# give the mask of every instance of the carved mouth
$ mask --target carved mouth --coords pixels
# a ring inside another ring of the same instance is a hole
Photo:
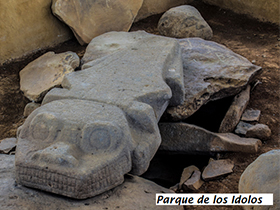
[[[83,199],[97,195],[121,184],[124,180],[123,175],[131,170],[129,158],[126,154],[119,159],[115,162],[105,166],[97,171],[92,170],[92,173],[83,174],[79,173],[79,168],[71,171],[71,175],[69,175],[62,173],[58,170],[54,170],[31,165],[29,166],[22,164],[17,164],[16,177],[19,184],[30,187],[39,189],[73,198],[79,199]]]

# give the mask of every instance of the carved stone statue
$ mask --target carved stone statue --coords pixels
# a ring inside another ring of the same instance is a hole
[[[68,74],[62,82],[62,88],[56,88],[50,91],[45,97],[41,107],[32,112],[18,132],[18,144],[16,154],[16,179],[19,184],[79,199],[91,197],[106,191],[122,183],[124,174],[129,173],[140,175],[146,171],[152,158],[160,145],[161,139],[157,123],[168,105],[176,106],[184,102],[184,90],[180,49],[178,42],[174,39],[153,35],[141,32],[110,32],[93,39],[89,45],[83,60],[82,70]]]

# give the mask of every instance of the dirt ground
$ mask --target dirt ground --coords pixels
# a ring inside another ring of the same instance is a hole
[[[221,158],[228,158],[234,161],[235,165],[233,173],[223,178],[205,183],[198,192],[203,193],[238,193],[238,182],[241,175],[245,168],[261,154],[274,149],[280,149],[279,140],[279,113],[280,109],[279,104],[279,99],[280,71],[279,66],[280,38],[278,26],[265,23],[262,23],[243,15],[239,15],[229,11],[220,9],[218,7],[206,5],[201,3],[195,3],[194,5],[201,13],[204,18],[209,24],[213,30],[213,36],[212,41],[222,44],[237,53],[245,57],[253,63],[262,67],[264,71],[256,77],[260,82],[251,93],[251,99],[248,108],[259,109],[261,113],[260,123],[268,125],[272,131],[272,135],[270,139],[264,142],[260,152],[256,154],[243,154],[231,153],[221,154]],[[25,105],[28,101],[21,93],[19,87],[19,71],[30,62],[38,57],[47,51],[52,50],[56,52],[62,52],[70,50],[77,52],[79,56],[83,55],[85,48],[80,46],[74,39],[52,49],[45,50],[29,56],[19,61],[0,66],[0,139],[16,136],[16,130],[24,121],[23,112]],[[158,34],[156,26],[161,15],[155,15],[132,25],[131,31],[144,30],[151,33]],[[243,209],[240,207],[213,207],[195,207],[185,207],[185,209]]]

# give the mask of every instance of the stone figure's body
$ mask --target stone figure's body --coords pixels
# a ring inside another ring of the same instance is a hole
[[[140,32],[129,33],[123,32],[110,32],[92,40],[83,59],[83,70],[67,74],[62,83],[63,89],[55,88],[46,95],[41,106],[32,113],[18,132],[18,143],[16,155],[16,179],[20,184],[79,199],[90,197],[106,191],[122,183],[124,179],[123,175],[129,172],[138,175],[146,171],[152,158],[160,145],[161,139],[157,123],[169,103],[174,106],[184,102],[184,90],[180,46],[176,40]]]

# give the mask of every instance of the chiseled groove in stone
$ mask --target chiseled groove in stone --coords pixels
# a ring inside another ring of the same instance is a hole
[[[57,193],[57,191],[63,192],[63,194],[69,196],[73,193],[77,193],[78,188],[76,184],[80,181],[76,178],[70,177],[66,175],[54,172],[40,168],[26,167],[18,166],[19,176],[20,182],[27,185],[42,184],[47,185],[51,187],[51,192]],[[127,163],[127,156],[125,155],[119,159],[117,164],[111,164],[106,166],[93,175],[87,182],[88,187],[87,188],[87,193],[83,194],[83,198],[90,196],[95,195],[94,191],[98,191],[105,188],[111,184],[113,184],[121,180],[119,179],[123,177],[118,177],[116,174],[116,169]],[[108,174],[110,176],[105,176]]]
[[[125,155],[118,160],[117,164],[110,164],[110,165],[105,167],[97,173],[92,175],[91,178],[87,180],[89,192],[90,192],[93,190],[98,190],[102,189],[115,181],[119,177],[116,173],[117,169],[125,164],[127,164],[127,156]],[[106,176],[106,174],[109,174],[109,176]]]

